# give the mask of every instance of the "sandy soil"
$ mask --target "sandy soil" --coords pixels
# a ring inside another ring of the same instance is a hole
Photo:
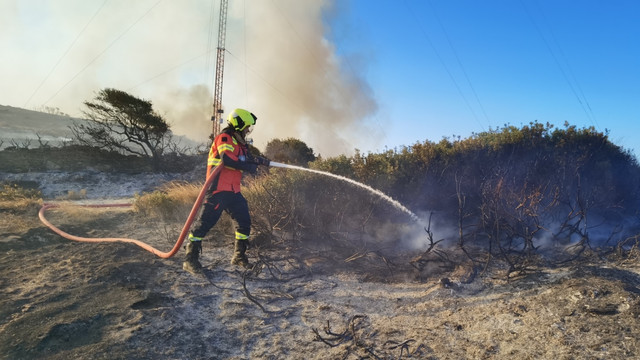
[[[30,218],[26,230],[0,234],[0,358],[5,359],[358,359],[607,359],[640,358],[640,268],[636,262],[584,262],[563,268],[539,269],[527,276],[507,282],[503,276],[477,276],[469,279],[469,274],[421,274],[396,258],[391,265],[368,256],[347,263],[319,253],[306,255],[281,248],[249,249],[250,259],[258,265],[250,272],[230,265],[231,241],[207,240],[202,259],[206,271],[198,277],[181,270],[182,254],[165,261],[133,245],[120,243],[90,244],[65,240]],[[140,239],[166,251],[172,247],[171,229],[141,221],[127,209],[99,213],[79,219],[62,211],[50,211],[48,218],[70,233],[88,236],[120,236]]]

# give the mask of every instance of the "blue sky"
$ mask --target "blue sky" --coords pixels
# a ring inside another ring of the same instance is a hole
[[[340,12],[328,19],[339,54],[366,64],[364,74],[374,93],[380,109],[377,115],[382,125],[389,128],[387,142],[389,147],[422,141],[426,138],[435,141],[447,136],[458,135],[464,137],[508,124],[519,126],[536,121],[562,127],[565,121],[580,127],[592,126],[601,131],[610,130],[610,137],[615,143],[640,154],[640,86],[640,2],[628,0],[624,1],[512,0],[508,1],[368,0],[353,0]]]
[[[260,120],[252,135],[260,149],[271,139],[293,137],[303,140],[322,156],[350,154],[356,149],[374,152],[455,136],[466,137],[506,125],[523,126],[535,121],[561,127],[565,123],[610,132],[611,141],[640,155],[640,18],[640,2],[633,0],[484,0],[229,0],[223,103],[226,109],[244,106],[257,114]],[[203,142],[209,136],[219,1],[205,0],[0,0],[0,104],[31,109],[50,106],[75,116],[80,114],[82,104],[102,88],[113,87],[152,101],[156,109],[171,122],[174,132]]]

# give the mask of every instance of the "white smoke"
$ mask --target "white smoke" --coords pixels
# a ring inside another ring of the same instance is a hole
[[[206,142],[211,132],[213,74],[215,70],[219,1],[99,0],[0,1],[0,46],[3,50],[0,56],[0,103],[30,109],[46,105],[78,117],[85,101],[92,100],[99,90],[109,86],[153,102],[155,109],[169,120],[175,133],[187,135],[197,141]],[[357,148],[370,148],[378,142],[381,131],[368,125],[365,120],[377,111],[377,105],[369,87],[359,74],[339,56],[325,35],[327,31],[323,16],[334,5],[328,0],[289,0],[255,1],[230,1],[227,26],[223,103],[227,112],[237,107],[248,108],[259,117],[253,137],[260,149],[271,139],[293,137],[300,139],[325,157],[350,152]]]

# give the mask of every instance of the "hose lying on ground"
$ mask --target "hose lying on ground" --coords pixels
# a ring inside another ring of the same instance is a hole
[[[46,210],[59,207],[59,204],[44,204],[40,210],[38,216],[42,223],[59,235],[70,240],[85,242],[119,242],[132,243],[162,258],[170,258],[178,252],[194,220],[211,184],[218,175],[223,166],[219,165],[212,172],[203,186],[197,198],[185,223],[178,239],[173,248],[168,252],[161,251],[144,242],[138,240],[125,238],[89,238],[72,235],[63,231],[51,223],[45,218],[44,214]],[[102,205],[77,205],[85,207],[125,207],[133,205],[131,204],[106,204]]]

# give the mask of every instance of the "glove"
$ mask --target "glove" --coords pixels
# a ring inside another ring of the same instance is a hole
[[[258,165],[253,163],[248,163],[246,164],[247,170],[250,174],[255,175],[257,173],[257,169]]]
[[[268,167],[270,164],[270,160],[266,158],[262,157],[256,157],[255,160],[256,160],[256,164],[266,166]]]

